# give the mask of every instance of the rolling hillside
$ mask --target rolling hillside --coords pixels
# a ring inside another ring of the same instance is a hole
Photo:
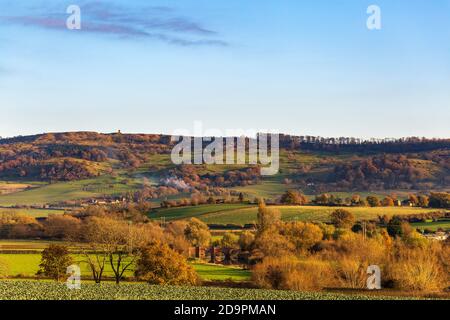
[[[196,192],[206,192],[213,195],[236,194],[243,193],[247,198],[261,197],[274,199],[289,189],[296,189],[310,195],[326,192],[339,192],[343,193],[358,192],[386,194],[394,192],[400,196],[415,191],[450,190],[450,140],[427,140],[412,138],[398,141],[353,143],[339,144],[324,140],[306,142],[302,137],[280,136],[280,170],[275,176],[261,176],[257,165],[173,165],[170,159],[170,153],[174,145],[169,136],[119,133],[105,134],[90,132],[74,132],[69,133],[53,133],[5,139],[0,139],[0,206],[29,205],[41,205],[58,202],[109,196],[133,195],[140,190],[146,189],[140,196],[156,203],[169,199],[180,199]]]

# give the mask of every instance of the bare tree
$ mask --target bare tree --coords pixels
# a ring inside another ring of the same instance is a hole
[[[143,247],[152,241],[163,239],[163,233],[160,227],[150,223],[145,224],[134,225],[130,222],[108,218],[91,217],[87,222],[85,236],[89,245],[84,253],[85,260],[90,266],[94,279],[97,283],[101,282],[106,263],[109,262],[117,284],[121,281],[126,271],[131,270],[139,254],[139,249]]]

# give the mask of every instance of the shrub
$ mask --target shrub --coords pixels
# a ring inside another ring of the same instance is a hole
[[[363,235],[347,232],[338,239],[339,240],[324,242],[322,250],[318,254],[321,260],[334,261],[333,266],[333,272],[342,287],[349,288],[361,288],[365,287],[367,277],[366,272],[368,265],[375,265],[384,266],[386,260],[387,244],[382,236],[375,238],[370,238],[364,239]]]
[[[300,291],[309,290],[313,290],[322,289],[328,287],[333,287],[336,285],[336,281],[333,275],[331,264],[328,262],[310,258],[306,260],[299,262],[295,270],[291,274],[287,275],[286,280],[286,289]]]
[[[71,265],[73,261],[69,253],[67,246],[61,245],[56,245],[52,244],[47,248],[43,250],[40,265],[39,264],[40,269],[38,272],[39,274],[43,274],[56,280],[56,281],[60,281],[67,271],[67,267]]]
[[[415,230],[408,224],[406,224],[410,227],[407,227],[405,231],[403,233],[402,240],[404,244],[410,247],[424,247],[428,244],[428,240]]]
[[[385,197],[382,202],[382,205],[386,207],[390,207],[394,206],[394,200],[390,197]]]
[[[289,241],[293,243],[297,250],[302,251],[308,250],[317,243],[321,241],[323,237],[322,231],[320,227],[314,224],[305,222],[291,222],[284,224],[281,234],[287,237]]]
[[[81,226],[80,220],[74,217],[67,215],[49,215],[47,219],[44,224],[44,234],[46,237],[58,239],[76,240],[80,230]]]
[[[366,200],[370,207],[377,207],[381,205],[380,200],[379,201],[378,197],[374,196],[368,196],[366,199]]]
[[[300,260],[292,256],[284,256],[282,257],[273,257],[267,258],[261,263],[255,266],[252,273],[252,278],[255,284],[262,288],[288,290],[309,290],[320,289],[334,285],[334,280],[331,267],[328,262],[312,259]]]
[[[286,255],[293,254],[295,247],[293,243],[283,236],[278,233],[272,232],[264,232],[256,237],[254,244],[255,250],[252,251],[253,259],[259,260],[267,256],[272,257],[280,257]]]
[[[429,206],[433,208],[450,208],[450,193],[431,193],[431,194],[429,198]]]
[[[448,287],[448,274],[444,268],[445,267],[440,257],[440,252],[442,249],[439,244],[434,243],[430,244],[426,247],[416,248],[409,248],[403,244],[397,243],[395,255],[392,258],[387,267],[388,275],[393,282],[395,287],[403,290],[418,291],[434,291]]]
[[[220,246],[224,248],[236,248],[238,245],[239,237],[235,234],[231,232],[226,232],[220,241]]]
[[[205,223],[196,218],[191,218],[188,223],[184,231],[186,239],[190,241],[192,245],[197,246],[205,246],[209,245],[211,239],[211,235],[208,227]]]
[[[271,208],[267,208],[264,202],[260,202],[259,205],[257,214],[257,218],[258,224],[257,223],[258,231],[259,233],[264,232],[272,228],[275,228],[277,225],[281,220],[281,214],[279,210]]]
[[[240,234],[239,239],[239,245],[242,251],[250,251],[252,248],[255,238],[255,234],[249,231],[244,231]]]
[[[318,225],[322,232],[324,241],[325,240],[330,240],[332,239],[334,234],[335,234],[336,229],[335,229],[334,225],[327,224],[323,223],[319,223]]]
[[[296,191],[292,190],[288,190],[287,192],[283,194],[280,201],[284,204],[297,205],[303,205],[308,203],[308,201],[307,197],[300,193]]]
[[[352,227],[355,221],[355,219],[354,215],[350,212],[344,209],[337,209],[331,213],[331,220],[333,224],[334,225],[338,228],[348,228]]]
[[[340,281],[343,286],[349,288],[364,288],[366,284],[366,277],[367,279],[366,270],[367,266],[358,259],[349,257],[345,257],[340,259],[335,270],[336,274]]]
[[[151,284],[191,285],[197,284],[199,280],[193,268],[189,265],[184,257],[173,250],[166,244],[157,242],[141,250],[141,254],[136,264],[135,275],[139,279],[144,280]]]
[[[7,262],[2,259],[0,259],[0,278],[4,278],[8,277],[9,273],[9,266]]]

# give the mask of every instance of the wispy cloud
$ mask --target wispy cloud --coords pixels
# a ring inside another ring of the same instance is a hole
[[[87,13],[91,18],[102,21],[106,20],[110,22],[131,25],[142,28],[160,29],[162,30],[205,35],[213,35],[218,33],[208,29],[199,24],[184,17],[176,16],[176,10],[169,7],[146,7],[134,12],[132,10],[126,11],[124,8],[102,2],[90,2],[83,6],[83,11]]]
[[[128,38],[145,38],[162,41],[175,45],[186,46],[228,46],[227,42],[218,38],[219,36],[218,32],[211,30],[192,20],[179,15],[175,9],[167,7],[147,7],[136,9],[132,9],[102,2],[88,2],[80,6],[82,15],[82,32],[110,35]],[[67,14],[59,13],[38,13],[31,15],[9,16],[0,16],[0,21],[7,23],[54,30],[65,30]]]

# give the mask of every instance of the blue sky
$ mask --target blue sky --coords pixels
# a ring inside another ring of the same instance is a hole
[[[381,137],[421,136],[450,138],[450,0],[251,0],[77,1],[0,0],[0,137],[34,133],[83,130],[109,132],[170,133],[175,129],[192,129],[194,121],[200,120],[205,128],[232,129],[277,129],[283,132],[301,135]],[[69,4],[80,5],[82,18],[82,30],[65,29],[66,9]],[[382,30],[372,32],[366,28],[367,6],[377,4],[382,12]]]

